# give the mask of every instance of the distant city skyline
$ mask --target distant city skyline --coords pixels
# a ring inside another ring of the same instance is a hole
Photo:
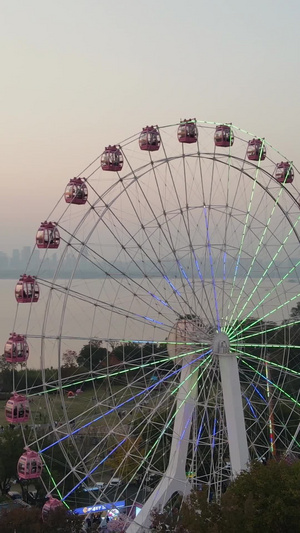
[[[46,257],[41,254],[46,251],[35,248],[33,249],[29,246],[24,246],[20,249],[14,248],[10,254],[0,251],[0,279],[6,279],[17,278],[24,273],[43,278],[51,278],[56,271],[59,263],[60,254],[52,249]],[[147,261],[142,261],[139,265],[139,260],[134,264],[129,261],[114,261],[112,265],[109,260],[101,260],[97,263],[91,258],[88,249],[82,255],[76,269],[75,278],[90,278],[97,277],[104,278],[108,274],[113,278],[123,277],[122,271],[127,277],[143,277],[142,272],[147,276],[158,277],[161,275],[155,267],[155,262]],[[58,276],[62,278],[68,278],[74,269],[78,255],[76,252],[70,252],[66,254],[62,263],[59,267]],[[296,265],[299,262],[297,258],[290,257],[286,264],[274,265],[272,269],[268,268],[268,275],[272,278],[277,278],[284,275],[288,272],[291,262]],[[236,277],[243,277],[248,270],[251,263],[251,258],[244,257],[239,260],[239,271]],[[252,272],[252,277],[257,278],[261,277],[268,266],[269,262],[267,259],[259,264]],[[231,280],[234,275],[236,263],[228,258],[227,263],[227,278]],[[209,258],[198,258],[202,268],[209,272]],[[223,264],[216,265],[215,274],[216,278],[223,278]],[[174,260],[174,266],[167,272],[175,277],[180,277],[177,264]],[[294,269],[289,279],[293,281],[300,276],[300,265]],[[184,260],[180,263],[185,267]],[[209,279],[210,275],[205,276]]]

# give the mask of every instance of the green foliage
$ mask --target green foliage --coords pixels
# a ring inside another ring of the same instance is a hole
[[[83,520],[82,517],[73,514],[67,511],[68,510],[64,507],[51,512],[48,516],[46,521],[42,525],[41,529],[41,533],[51,533],[60,531],[64,533],[80,533],[82,530],[82,524]]]
[[[118,476],[124,481],[130,481],[136,470],[138,464],[139,466],[142,462],[144,457],[144,452],[143,443],[141,438],[132,439],[128,437],[123,444],[117,448],[117,450],[106,460],[107,467],[113,470],[118,472]]]
[[[291,533],[299,530],[300,516],[300,461],[290,464],[284,460],[279,462],[272,460],[266,466],[259,463],[253,463],[249,472],[243,472],[232,484],[223,497],[221,507],[222,527],[219,531],[227,531],[231,528],[241,526],[245,533],[251,532],[262,533],[269,531],[280,533]]]
[[[80,351],[77,360],[78,365],[87,369],[92,369],[94,370],[100,367],[101,363],[106,361],[108,353],[108,350],[102,346],[102,342],[100,341],[98,342],[92,341],[83,346]]]
[[[74,515],[68,512],[66,508],[58,509],[49,513],[47,520],[43,523],[41,516],[41,510],[34,507],[29,508],[17,508],[2,512],[0,516],[0,527],[1,533],[56,533],[60,532],[67,533],[80,533],[82,530],[82,517]]]
[[[211,504],[207,502],[207,491],[201,491],[193,490],[188,498],[182,501],[177,500],[176,504],[169,509],[164,511],[163,513],[159,513],[155,510],[152,514],[152,531],[169,531],[173,533],[214,533],[219,531],[216,527],[220,518],[220,509],[218,505],[213,503]],[[237,531],[232,530],[232,533],[241,533]]]
[[[300,302],[297,302],[296,307],[291,308],[290,317],[294,319],[300,320]]]
[[[222,497],[221,504],[213,503],[208,503],[207,493],[203,491],[192,491],[190,497],[183,501],[177,513],[173,508],[171,512],[166,511],[162,514],[155,511],[152,517],[152,526],[163,531],[166,524],[172,533],[266,533],[270,532],[279,533],[294,533],[299,530],[300,518],[300,460],[291,464],[284,460],[279,462],[272,460],[266,465],[254,462],[248,472],[242,472],[230,486]]]
[[[72,367],[76,367],[77,365],[77,361],[78,355],[76,351],[68,349],[68,350],[65,351],[62,356],[62,360],[63,364],[62,367],[68,367],[66,368]]]
[[[40,509],[34,508],[16,508],[11,510],[3,511],[0,517],[0,527],[1,533],[40,533],[42,525],[41,522],[41,513]]]
[[[21,432],[17,430],[12,430],[8,428],[0,434],[0,490],[2,494],[6,493],[9,489],[8,487],[10,479],[16,476],[16,468],[19,457],[22,455],[24,446],[23,439]]]
[[[15,378],[15,382],[18,383],[18,390],[24,390],[29,389],[35,386],[35,392],[43,391],[41,371],[36,369],[27,369],[23,368],[19,370],[14,370]],[[0,371],[0,385],[2,391],[10,393],[13,389],[13,372],[11,368],[6,367]],[[57,369],[47,368],[45,371],[45,382],[51,382],[56,381],[58,377]]]

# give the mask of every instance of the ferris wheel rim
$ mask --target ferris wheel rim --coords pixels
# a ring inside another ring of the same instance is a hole
[[[194,159],[198,161],[206,159],[213,160],[213,164],[219,164],[228,167],[228,154],[214,154],[216,155],[210,154],[212,156],[208,158],[206,153],[199,152],[194,155],[184,153],[184,147],[182,144],[182,153],[176,157],[172,157],[168,158],[166,156],[159,161],[154,164],[155,165],[151,164],[152,158],[150,153],[150,162],[139,168],[135,171],[128,172],[128,175],[122,178],[122,182],[126,188],[120,190],[116,195],[117,196],[113,199],[107,205],[104,201],[106,195],[101,195],[101,201],[103,201],[104,208],[101,212],[100,215],[96,221],[94,227],[91,231],[86,237],[86,241],[80,241],[80,232],[83,224],[88,218],[90,213],[95,212],[96,208],[99,208],[98,202],[100,197],[94,201],[94,204],[90,206],[88,210],[78,223],[72,235],[71,233],[68,243],[66,240],[65,253],[66,256],[68,250],[72,245],[74,238],[77,239],[77,234],[79,235],[77,244],[78,246],[74,246],[74,248],[78,254],[77,261],[73,269],[71,276],[69,280],[65,285],[65,289],[58,287],[57,280],[59,280],[59,276],[60,270],[64,260],[63,256],[50,283],[49,302],[47,304],[50,310],[51,304],[52,292],[54,291],[59,293],[60,289],[65,302],[63,305],[61,318],[61,323],[59,327],[58,335],[58,361],[60,364],[60,358],[62,354],[62,342],[69,336],[64,333],[64,316],[67,311],[67,303],[69,298],[72,297],[72,283],[75,278],[79,263],[83,255],[88,248],[88,244],[93,234],[93,233],[102,222],[110,211],[113,210],[114,206],[117,202],[120,197],[130,193],[130,188],[134,188],[134,187],[139,180],[142,182],[143,177],[147,175],[147,173],[151,172],[155,172],[164,165],[168,165],[175,162],[177,160],[182,161],[184,166],[186,161]],[[82,476],[88,475],[91,469],[89,465],[86,463],[87,459],[84,454],[82,454],[73,436],[71,436],[74,448],[77,454],[77,464],[75,470],[71,460],[69,460],[69,467],[73,466],[73,471],[76,471],[77,479],[82,481]],[[43,376],[43,383],[46,390],[49,384],[48,384],[44,370],[45,370],[45,363],[47,352],[46,342],[51,336],[48,331],[48,320],[50,316],[50,311],[44,314],[44,323],[41,335],[42,366]],[[281,206],[276,195],[272,197],[272,192],[267,186],[262,183],[258,183],[258,184],[268,196],[274,200],[278,206],[282,214],[288,222],[294,233],[299,243],[299,237],[298,233],[296,229],[293,225],[293,221],[289,217],[289,213],[285,212],[284,206]],[[241,172],[244,177],[247,173],[244,168],[234,167],[235,156],[232,153],[234,148],[230,148],[229,152],[230,156],[230,168],[236,168],[236,170]],[[68,413],[66,407],[66,400],[62,392],[60,392],[60,396],[63,408],[64,417],[66,422],[66,427],[68,426],[67,422],[68,418]],[[211,213],[215,208],[214,204],[209,201],[207,205],[203,203],[202,207],[202,211],[204,211],[204,207],[207,207],[207,218],[212,216]],[[213,425],[209,426],[208,419],[207,422],[207,430],[209,434],[209,438],[212,442],[214,429]],[[137,238],[139,233],[137,229],[136,234],[129,234],[129,241],[139,243],[138,242]],[[117,190],[119,180],[107,189],[107,197],[113,189]],[[275,242],[277,238],[278,244],[278,249],[280,244],[280,240],[275,233],[278,228],[270,231],[271,237],[273,235]],[[213,378],[210,378],[209,385],[212,394],[214,390],[214,383]],[[47,408],[49,411],[49,417],[51,411],[52,421],[52,427],[54,424],[54,420],[50,403],[48,403]],[[279,289],[276,284],[272,279],[272,285],[275,296]],[[93,324],[91,327],[91,335],[86,337],[82,336],[82,338],[90,339],[94,339],[98,338],[92,335],[93,331]],[[281,189],[285,189],[293,201],[296,202],[295,198],[284,185]],[[185,278],[183,273],[181,273],[181,283],[183,286],[185,282],[187,286],[189,281],[184,281]],[[184,307],[181,308],[182,313],[177,310],[177,321],[182,314],[184,315]],[[208,261],[212,256],[212,252],[208,250],[206,257]],[[247,162],[247,164],[253,168],[257,168],[257,165],[252,162]],[[165,214],[160,216],[165,217],[165,225],[167,226],[169,222],[169,218],[167,218]],[[271,174],[263,169],[259,170],[265,174],[272,178]],[[239,340],[239,336],[233,337],[236,347]],[[215,286],[217,282],[213,280],[213,274],[210,283],[211,286]],[[63,452],[65,452],[64,441],[61,441],[60,445]],[[59,385],[63,383],[62,377],[63,376],[59,375],[58,381]],[[142,337],[140,341],[146,342],[151,339],[146,337],[145,336],[144,341]],[[189,293],[187,287],[185,297],[187,302]],[[82,415],[82,421],[86,418],[87,414],[85,411]],[[249,178],[255,181],[255,176],[249,174]],[[94,390],[98,391],[95,384],[96,382],[94,379],[93,384]],[[244,158],[238,161],[245,163],[246,159],[246,154]],[[226,295],[227,287],[225,291],[225,285],[223,282],[223,291]],[[218,321],[218,319],[211,323],[214,327]],[[279,403],[281,397],[278,392],[277,401]],[[87,371],[85,376],[90,376],[92,372]],[[212,371],[214,378],[216,378],[216,370]],[[259,380],[259,375],[255,373],[257,381],[256,385]],[[162,294],[158,291],[158,298],[161,297],[162,302]],[[246,372],[245,382],[247,382],[247,369],[245,369],[245,374]],[[253,392],[253,394],[255,399],[254,403],[259,403]],[[99,294],[93,299],[99,301]],[[227,215],[226,211],[226,221],[232,215]],[[168,274],[163,269],[161,275]],[[155,412],[148,420],[152,420],[152,418],[157,411],[156,409]],[[149,466],[144,475],[145,478],[150,467]],[[239,129],[232,126],[236,131],[244,131]],[[38,443],[39,439],[36,433],[36,443]],[[229,211],[233,209],[233,206],[228,206]],[[130,336],[128,340],[133,340],[138,341],[134,337],[130,339]],[[71,206],[69,204],[66,209],[70,210]],[[273,389],[270,394],[276,395]],[[142,174],[137,176],[135,175],[139,172],[142,172]],[[193,306],[190,306],[189,310],[193,311]],[[31,338],[30,332],[26,338]],[[253,419],[251,428],[255,425]],[[236,214],[236,223],[238,223],[238,218]],[[130,281],[134,282],[134,277],[132,277]],[[117,428],[120,424],[118,421],[116,425]],[[248,298],[251,293],[252,288],[248,294]],[[92,298],[91,300],[91,305],[94,305]],[[283,368],[279,371],[282,373],[284,372]],[[205,214],[203,218],[204,222],[206,219]],[[248,410],[252,411],[251,410],[248,403]],[[289,416],[292,417],[292,412],[290,412]],[[176,208],[174,208],[174,212],[176,215]],[[45,394],[47,401],[49,397]],[[263,409],[260,414],[262,418]],[[71,433],[70,428],[70,423],[69,426],[69,433]],[[163,150],[165,145],[162,142]],[[252,361],[252,365],[255,367],[253,360]],[[159,130],[160,132],[164,129],[160,128]],[[128,276],[128,271],[124,273]],[[229,333],[234,335],[234,331]],[[123,148],[121,142],[120,144],[121,148]],[[251,229],[249,230],[253,232],[255,230]],[[176,251],[174,257],[176,260]],[[263,347],[260,352],[263,353]],[[127,377],[127,386],[129,382]],[[208,374],[206,379],[209,380]],[[126,149],[126,141],[124,146]],[[212,295],[212,287],[210,293]],[[96,321],[96,313],[94,316]],[[247,356],[243,357],[247,360]],[[134,294],[133,289],[131,294]],[[263,410],[266,411],[266,406]],[[257,223],[259,219],[257,216]],[[149,225],[152,224],[150,220]],[[237,246],[236,251],[239,250]],[[133,135],[134,139],[137,138]],[[90,175],[93,176],[94,172]],[[129,178],[133,175],[132,179]],[[204,122],[203,124],[209,124]],[[225,159],[227,158],[227,164]],[[89,179],[87,178],[87,184]],[[179,213],[179,217],[180,215],[183,213]],[[180,255],[178,259],[181,259]],[[195,284],[193,290],[195,290]],[[130,314],[128,310],[126,312]],[[255,215],[253,218],[256,219]],[[288,258],[290,256],[287,254]],[[196,302],[196,297],[194,301]],[[51,335],[54,337],[56,335]],[[132,443],[132,448],[134,445]],[[101,494],[105,496],[102,492]],[[213,315],[213,312],[210,314]],[[167,331],[167,328],[164,330]],[[109,340],[109,337],[106,338]],[[197,121],[197,125],[199,124]],[[266,143],[269,147],[268,143]],[[227,295],[228,297],[229,291]],[[214,304],[213,302],[212,308]],[[82,377],[84,378],[84,374]],[[249,373],[249,366],[248,371]],[[118,472],[119,470],[115,471]],[[178,210],[177,213],[178,216]],[[124,311],[125,314],[125,308]],[[97,392],[96,393],[97,398]]]

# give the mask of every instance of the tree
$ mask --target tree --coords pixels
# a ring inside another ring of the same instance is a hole
[[[291,533],[299,530],[300,516],[300,461],[291,464],[285,460],[278,461],[272,460],[265,465],[256,462],[252,464],[249,472],[242,472],[231,485],[223,497],[221,506],[222,526],[221,532],[233,530],[234,527],[247,532],[265,533],[267,531],[273,531],[277,533]]]
[[[139,466],[142,462],[144,457],[144,450],[142,447],[142,439],[139,437],[135,439],[136,440],[128,438],[121,444],[117,448],[107,460],[106,463],[108,467],[112,469],[117,471],[122,480],[129,481],[136,470],[138,464]]]
[[[80,351],[77,361],[78,365],[83,367],[87,369],[94,369],[99,368],[101,363],[106,360],[108,353],[107,348],[102,347],[102,341],[90,341],[88,344],[83,346]]]
[[[69,349],[65,351],[62,356],[62,360],[63,362],[62,367],[67,368],[73,368],[78,366],[77,360],[78,356],[77,352]]]
[[[69,511],[64,507],[62,507],[50,512],[48,516],[46,521],[42,525],[41,532],[44,533],[62,532],[63,533],[82,533],[82,523],[83,521],[81,517]]]
[[[162,514],[155,511],[152,517],[152,526],[163,531],[166,524],[170,527],[169,531],[176,533],[236,533],[242,532],[247,533],[265,533],[271,531],[275,533],[292,533],[299,531],[300,515],[300,460],[292,463],[285,460],[278,461],[272,460],[266,465],[256,462],[252,464],[249,471],[242,472],[231,484],[222,497],[221,503],[208,503],[207,493],[203,491],[192,491],[190,497],[183,501],[177,513],[172,508],[171,512],[166,511]]]
[[[300,302],[297,302],[296,307],[292,307],[290,314],[290,317],[296,320],[300,320]]]
[[[36,508],[23,508],[18,508],[7,510],[1,513],[0,518],[0,527],[1,533],[29,533],[41,533],[41,526],[42,528],[41,519],[41,510]]]
[[[47,520],[43,523],[41,516],[41,509],[32,507],[30,508],[18,508],[5,511],[0,515],[0,527],[1,533],[51,533],[55,532],[70,533],[80,533],[82,530],[82,517],[73,514],[63,507],[49,513]]]
[[[112,533],[124,533],[132,521],[130,517],[123,513],[120,513],[118,517],[114,520],[110,520],[107,525],[107,530]]]
[[[16,476],[16,472],[17,464],[19,458],[22,454],[24,446],[23,439],[21,433],[17,429],[13,430],[7,427],[0,435],[0,490],[2,494],[8,493],[9,487],[9,483],[11,478]]]
[[[220,515],[220,509],[218,505],[214,503],[208,503],[207,492],[205,491],[193,490],[188,498],[183,500],[177,496],[175,500],[175,504],[170,506],[163,512],[153,511],[152,516],[152,525],[153,531],[166,531],[174,533],[217,533],[219,530],[215,528],[215,523],[218,523]],[[232,533],[238,533],[238,532],[232,529]]]

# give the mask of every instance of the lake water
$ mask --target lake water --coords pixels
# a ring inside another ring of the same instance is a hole
[[[41,294],[39,302],[33,305],[21,304],[17,306],[14,295],[15,280],[0,280],[1,303],[0,308],[0,343],[3,348],[11,331],[27,334],[30,348],[29,367],[39,367],[41,348],[43,352],[45,366],[57,366],[58,354],[70,348],[78,351],[90,338],[109,339],[165,341],[175,319],[174,309],[182,314],[194,311],[199,317],[204,309],[215,309],[213,301],[218,300],[220,320],[222,313],[230,316],[236,302],[243,280],[237,280],[237,286],[230,297],[230,289],[219,280],[214,292],[211,282],[207,282],[205,294],[200,295],[202,288],[199,281],[195,291],[198,295],[192,297],[183,287],[179,288],[179,280],[168,281],[169,295],[162,299],[166,291],[166,281],[155,278],[149,282],[145,279],[131,280],[129,284],[125,279],[118,280],[93,279],[83,280],[73,280],[72,291],[66,300],[65,295],[67,281],[58,280],[49,304],[48,295],[50,290],[47,283],[41,286]],[[289,318],[291,309],[300,298],[300,291],[298,282],[282,282],[275,280],[262,282],[257,292],[254,286],[245,288],[245,293],[238,303],[234,317],[242,310],[241,318],[247,315],[260,317],[279,322]],[[177,294],[170,290],[170,284],[178,288]],[[185,302],[179,309],[178,304],[179,299]],[[254,308],[260,303],[258,310]],[[201,306],[201,312],[196,308]],[[101,305],[96,305],[99,300]]]

